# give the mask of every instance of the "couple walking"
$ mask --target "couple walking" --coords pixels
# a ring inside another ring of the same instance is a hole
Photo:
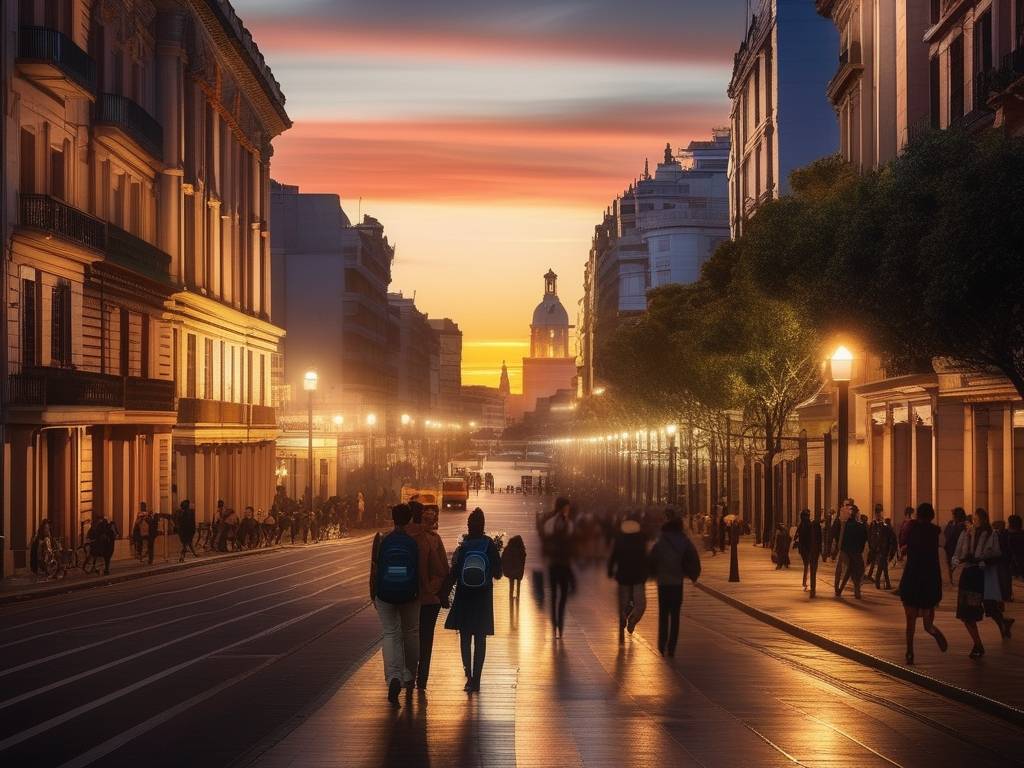
[[[436,530],[436,512],[425,512],[416,501],[392,507],[393,530],[385,535],[377,534],[373,543],[370,574],[370,597],[378,612],[383,630],[382,648],[389,701],[397,705],[402,688],[426,691],[436,624],[441,607],[448,607],[452,583],[456,584],[455,598],[444,627],[459,631],[467,693],[479,691],[488,635],[494,635],[493,606],[493,579],[501,578],[501,562],[495,542],[484,534],[484,513],[478,507],[469,515],[467,535],[456,550],[449,569],[445,547]]]

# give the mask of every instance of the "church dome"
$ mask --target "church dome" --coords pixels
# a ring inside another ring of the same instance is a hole
[[[531,326],[536,328],[541,327],[558,327],[567,328],[569,324],[568,314],[557,296],[556,284],[557,275],[550,270],[545,276],[545,293],[542,301],[537,306],[533,314]]]

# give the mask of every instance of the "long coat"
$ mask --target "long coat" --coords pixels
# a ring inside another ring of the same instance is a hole
[[[445,628],[471,634],[494,635],[493,595],[493,580],[502,577],[501,560],[493,540],[485,536],[471,537],[467,536],[453,554],[451,573],[456,581],[455,597],[445,622]],[[491,580],[484,586],[476,588],[465,587],[461,582],[462,563],[466,544],[480,541],[486,538]]]

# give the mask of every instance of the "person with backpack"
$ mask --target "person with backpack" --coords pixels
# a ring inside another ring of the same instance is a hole
[[[608,560],[607,570],[609,578],[615,578],[618,584],[618,606],[619,610],[618,633],[620,645],[624,643],[624,634],[627,630],[631,636],[636,625],[644,614],[646,607],[645,585],[648,573],[646,546],[647,541],[636,513],[630,513],[622,522],[614,543],[612,552]]]
[[[666,521],[649,555],[650,570],[657,578],[659,622],[658,637],[658,648],[662,656],[673,657],[677,646],[684,577],[689,577],[695,584],[699,577],[701,568],[698,551],[683,531],[681,521],[674,509],[669,508],[665,512]]]
[[[553,633],[558,640],[562,637],[564,625],[564,617],[568,594],[574,582],[574,576],[572,572],[572,545],[575,529],[571,514],[571,505],[568,499],[559,496],[555,503],[554,512],[541,525],[545,554],[548,561],[548,573],[551,586],[552,615]]]
[[[410,501],[409,506],[412,512],[412,521],[405,530],[417,541],[419,560],[419,652],[416,673],[416,688],[426,691],[437,619],[441,608],[449,606],[450,585],[447,580],[449,575],[449,565],[445,546],[437,531],[437,512],[427,510],[417,501]]]
[[[403,685],[411,689],[418,663],[419,649],[419,549],[416,541],[406,530],[412,518],[412,512],[407,504],[399,504],[392,508],[393,530],[383,536],[379,533],[375,535],[372,547],[369,589],[371,602],[375,604],[383,629],[382,651],[385,677],[388,684],[388,700],[396,706]]]
[[[462,661],[467,680],[464,690],[468,693],[479,692],[483,666],[486,653],[486,637],[494,634],[493,593],[493,581],[502,577],[501,561],[497,547],[492,539],[485,535],[485,519],[483,511],[478,507],[471,512],[467,519],[468,533],[453,554],[452,574],[456,579],[455,596],[444,627],[459,632]]]

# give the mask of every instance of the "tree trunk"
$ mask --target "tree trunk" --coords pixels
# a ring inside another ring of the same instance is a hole
[[[776,452],[772,451],[765,453],[763,458],[764,468],[762,475],[763,526],[763,535],[762,540],[763,546],[770,547],[773,538],[774,526],[774,459]]]

